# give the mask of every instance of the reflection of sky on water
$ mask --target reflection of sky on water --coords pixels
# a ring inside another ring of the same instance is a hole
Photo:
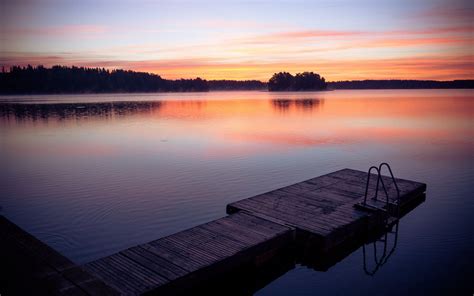
[[[100,95],[54,97],[55,103],[45,102],[44,96],[34,103],[0,103],[0,181],[0,212],[77,262],[83,262],[223,216],[227,203],[346,167],[365,170],[371,165],[383,161],[389,162],[398,176],[428,183],[427,201],[403,219],[403,238],[391,260],[376,277],[383,287],[391,287],[397,268],[403,270],[404,278],[423,273],[428,280],[435,281],[442,277],[446,287],[467,270],[459,256],[473,256],[467,246],[472,245],[472,227],[468,222],[474,209],[471,201],[473,176],[472,151],[474,135],[472,90],[385,90],[381,91],[339,91],[315,93],[220,92],[187,94],[130,95],[131,102],[126,102],[127,95],[105,95],[102,104]],[[341,291],[349,292],[354,286],[380,292],[370,281],[360,277],[361,254],[356,252],[324,274],[298,267],[262,290],[262,294],[278,294],[286,285],[303,294],[322,286],[328,291],[337,286],[337,278],[343,277],[348,282],[340,286]],[[450,273],[438,269],[441,265],[450,267]],[[0,102],[15,98],[2,96]]]

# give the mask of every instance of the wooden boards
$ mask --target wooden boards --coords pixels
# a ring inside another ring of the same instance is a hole
[[[118,295],[117,291],[114,290],[51,248],[17,226],[4,217],[0,215],[0,242],[1,262],[0,264],[1,276],[0,294],[11,295]]]
[[[354,207],[364,198],[367,173],[349,169],[345,169],[229,204],[226,209],[230,215],[163,238],[152,241],[91,262],[79,267],[52,249],[0,216],[0,234],[2,254],[8,254],[1,272],[11,275],[5,279],[17,282],[18,287],[23,282],[32,283],[52,295],[112,295],[117,293],[125,295],[158,294],[186,294],[199,284],[218,285],[220,275],[231,273],[245,266],[257,266],[266,261],[279,259],[280,250],[286,250],[303,241],[317,244],[319,249],[326,250],[340,246],[351,238],[367,230],[373,221],[379,221],[377,212],[370,212]],[[400,192],[400,209],[412,207],[412,202],[426,190],[426,185],[418,182],[396,179]],[[395,187],[390,178],[382,177],[392,202],[397,198]],[[375,194],[376,180],[375,174],[369,187],[369,198]],[[20,294],[40,294],[35,290],[23,290]],[[380,191],[379,196],[384,198],[384,193]],[[1,284],[8,288],[9,282]]]
[[[273,249],[289,245],[293,239],[293,229],[285,226],[243,213],[237,213],[145,244],[130,248],[118,253],[86,264],[84,268],[125,295],[137,295],[152,291],[157,292],[170,289],[169,285],[188,285],[195,280],[201,280],[207,277],[211,278],[217,274],[231,270],[243,264],[250,263],[259,255]]]
[[[353,206],[364,199],[367,177],[366,172],[349,169],[344,169],[335,172],[272,191],[232,203],[227,206],[227,213],[246,212],[250,214],[293,227],[300,231],[321,237],[326,248],[339,244],[361,227],[365,227],[367,220],[373,213],[357,209]],[[396,179],[400,191],[401,207],[426,190],[426,184],[400,179]],[[389,194],[390,200],[394,201],[397,197],[396,190],[391,178],[384,176],[383,180]],[[374,197],[377,177],[373,174],[369,188],[369,197]],[[380,186],[378,195],[382,198],[386,198]]]

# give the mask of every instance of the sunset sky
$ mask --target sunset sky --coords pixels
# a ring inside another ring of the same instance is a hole
[[[474,79],[474,1],[445,0],[435,1],[420,0],[368,1],[335,0],[313,1],[105,1],[56,1],[0,0],[1,33],[0,38],[0,64],[7,68],[12,65],[70,65],[127,69],[157,73],[165,78],[246,79],[267,80],[274,72],[283,71],[291,72],[312,71],[319,73],[329,81],[352,79]]]

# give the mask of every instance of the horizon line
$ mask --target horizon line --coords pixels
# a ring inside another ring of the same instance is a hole
[[[62,65],[60,64],[52,65],[49,67],[40,64],[34,65],[29,64],[25,65],[8,65],[8,71],[6,71],[5,65],[1,65],[2,69],[0,73],[10,73],[13,67],[26,68],[30,66],[33,68],[43,67],[46,69],[51,69],[54,67],[75,68],[94,69],[105,70],[110,72],[117,71],[128,71],[136,73],[145,73],[149,75],[155,75],[165,80],[182,80],[180,79],[188,80],[201,79],[207,81],[235,81],[239,82],[252,81],[257,81],[263,83],[268,83],[269,78],[265,81],[258,79],[231,79],[227,78],[217,79],[208,79],[198,76],[191,78],[166,78],[159,74],[154,72],[135,70],[131,69],[117,68],[111,68],[96,66],[89,67],[91,66]],[[400,78],[378,79],[365,78],[363,79],[358,79],[336,80],[326,81],[327,83],[344,82],[369,81],[422,81],[443,82],[466,81],[474,81],[474,76],[473,78],[465,79],[438,80],[432,79],[408,79]],[[315,71],[310,71],[294,72],[294,74],[289,71],[282,70],[274,73],[272,75],[277,73],[286,72],[295,75],[299,73],[308,72],[312,72],[318,74],[323,78],[325,76]]]

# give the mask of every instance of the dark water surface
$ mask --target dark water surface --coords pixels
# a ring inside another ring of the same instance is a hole
[[[323,273],[301,266],[297,266],[259,291],[256,295],[353,295],[450,294],[455,291],[471,295],[473,291],[474,235],[474,166],[474,94],[472,90],[361,90],[310,93],[226,92],[202,93],[0,97],[0,213],[77,263],[85,263],[137,244],[146,242],[223,216],[228,203],[346,167],[364,170],[382,161],[389,162],[397,176],[427,183],[426,201],[401,220],[397,249],[388,262],[373,276],[367,276],[362,267],[362,247]]]

